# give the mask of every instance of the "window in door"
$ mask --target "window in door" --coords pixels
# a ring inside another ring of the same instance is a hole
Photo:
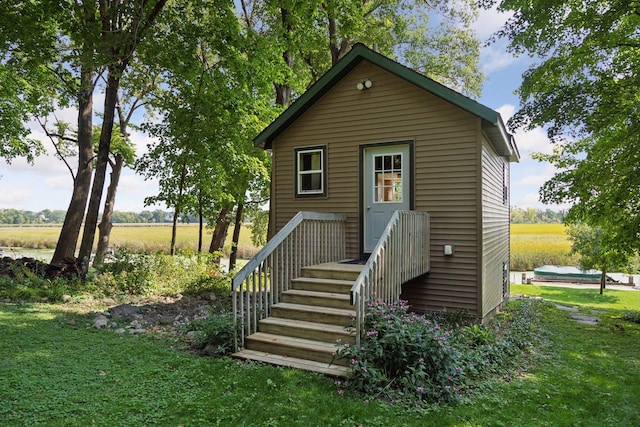
[[[296,197],[317,197],[326,196],[326,146],[315,147],[299,148],[295,150],[296,170]]]
[[[387,202],[398,203],[403,201],[402,176],[402,153],[394,154],[374,155],[374,194],[376,203],[383,203]]]

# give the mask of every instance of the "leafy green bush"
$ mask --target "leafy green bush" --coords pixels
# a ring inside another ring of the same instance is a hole
[[[369,304],[365,320],[365,336],[361,346],[345,344],[338,347],[337,356],[350,361],[353,374],[347,385],[369,396],[378,396],[393,400],[410,402],[423,401],[433,402],[451,400],[455,398],[463,376],[463,371],[458,362],[460,353],[450,344],[451,333],[429,318],[409,312],[405,301],[393,304],[378,302]]]
[[[234,345],[234,334],[233,315],[230,313],[215,313],[204,319],[194,321],[189,324],[187,331],[195,331],[192,343],[192,346],[197,349],[203,350],[209,347],[206,352],[211,355],[220,356],[226,355],[232,352]]]
[[[538,337],[537,301],[514,301],[487,326],[477,324],[461,326],[459,321],[462,317],[449,314],[418,315],[409,312],[406,303],[386,304],[378,302],[370,304],[365,319],[365,334],[361,346],[339,343],[336,356],[350,361],[353,375],[346,383],[339,385],[363,393],[369,397],[377,397],[407,404],[412,407],[427,403],[455,400],[475,382],[490,375],[507,373]],[[443,319],[459,319],[452,323],[443,322]]]
[[[457,346],[460,350],[462,361],[468,381],[484,377],[489,374],[499,374],[508,371],[513,364],[517,362],[518,356],[529,349],[538,338],[538,329],[539,321],[535,304],[541,303],[531,300],[518,300],[511,303],[506,307],[504,312],[496,316],[488,326],[473,325],[462,328],[456,336],[455,341]]]
[[[462,330],[462,334],[468,342],[472,347],[494,344],[496,340],[496,335],[494,331],[481,324],[474,324],[465,326]]]
[[[121,293],[135,295],[147,295],[151,293],[154,287],[153,278],[153,272],[156,266],[156,257],[144,254],[135,254],[130,252],[125,249],[120,249],[115,252],[112,260],[101,265],[94,280],[97,285],[103,289],[109,289],[116,293]]]
[[[14,278],[4,277],[0,277],[0,297],[5,298],[23,300],[42,300],[50,302],[61,302],[63,295],[73,296],[85,291],[93,289],[91,285],[86,284],[77,279],[70,280],[62,278],[58,278],[53,280],[45,279],[33,274],[26,274]]]
[[[125,250],[118,250],[114,256],[113,261],[104,263],[97,271],[93,279],[97,286],[105,291],[119,294],[146,295],[153,294],[160,295],[179,294],[195,294],[208,290],[215,290],[221,294],[230,294],[230,280],[228,276],[220,272],[218,267],[213,262],[213,255],[207,254],[182,253],[175,256],[157,254],[153,255],[132,253]]]
[[[640,324],[640,311],[632,310],[628,311],[626,311],[623,316],[623,319],[631,322]]]

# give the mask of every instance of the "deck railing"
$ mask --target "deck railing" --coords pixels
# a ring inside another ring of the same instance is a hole
[[[300,276],[301,270],[304,266],[342,260],[345,256],[345,229],[346,215],[334,213],[299,212],[234,276],[232,284],[235,339],[234,340],[235,351],[244,346],[245,337],[256,332],[259,320],[268,317],[271,310],[271,306],[279,302],[281,293],[289,288],[291,280]]]
[[[367,261],[362,271],[351,289],[351,303],[355,306],[356,312],[355,326],[356,330],[356,338],[358,346],[363,333],[363,325],[368,303],[376,300],[390,303],[398,301],[400,297],[402,284],[429,271],[430,266],[429,257],[430,222],[428,213],[415,211],[396,211],[393,215]]]

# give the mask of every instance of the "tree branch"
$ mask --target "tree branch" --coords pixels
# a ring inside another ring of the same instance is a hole
[[[77,144],[77,140],[72,139],[63,135],[59,135],[54,133],[50,133],[46,127],[47,119],[45,118],[43,123],[40,117],[36,117],[36,119],[47,136],[51,141],[55,149],[58,156],[63,162],[69,171],[74,182],[76,178],[72,168],[69,164],[56,143],[55,138],[64,140],[75,143]]]

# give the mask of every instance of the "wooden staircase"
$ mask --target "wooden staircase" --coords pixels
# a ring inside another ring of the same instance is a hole
[[[291,280],[291,288],[281,293],[280,302],[271,306],[271,316],[259,321],[258,332],[246,337],[244,349],[232,355],[235,357],[312,371],[334,376],[347,376],[350,371],[347,361],[339,360],[334,356],[337,341],[355,343],[355,334],[351,328],[356,311],[350,302],[350,289],[364,266],[357,264],[327,263],[302,268],[301,277]]]

